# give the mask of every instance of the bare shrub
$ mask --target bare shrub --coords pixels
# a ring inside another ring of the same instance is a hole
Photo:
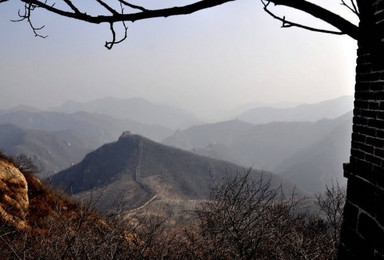
[[[193,243],[201,243],[205,255],[221,259],[329,259],[331,252],[329,245],[329,236],[324,222],[319,218],[308,213],[299,213],[299,206],[302,201],[293,194],[288,197],[284,196],[281,187],[272,187],[270,179],[261,178],[254,180],[251,176],[251,170],[219,181],[212,190],[210,201],[203,204],[198,212],[200,223],[200,236],[193,237]]]
[[[321,194],[316,195],[316,199],[315,204],[319,207],[320,211],[320,216],[325,219],[328,231],[332,240],[332,248],[335,255],[336,255],[338,246],[340,239],[340,233],[343,217],[343,211],[346,199],[346,189],[340,186],[338,182],[333,182],[325,187],[325,192]]]
[[[75,201],[62,192],[52,189],[44,184],[33,175],[25,174],[29,187],[30,208],[25,220],[27,227],[23,230],[19,230],[16,226],[9,223],[0,223],[0,259],[149,259],[160,259],[166,250],[155,250],[155,248],[165,248],[167,242],[162,236],[162,222],[151,219],[141,219],[137,222],[128,221],[120,217],[105,217],[94,210],[95,201],[90,201],[86,203],[82,203]]]
[[[37,173],[39,170],[37,166],[32,162],[31,158],[24,154],[20,154],[15,157],[15,166],[18,167],[21,172],[26,173]]]
[[[280,186],[273,186],[270,179],[264,177],[254,178],[251,170],[216,181],[209,198],[197,208],[195,221],[185,226],[168,227],[164,225],[165,219],[148,214],[134,215],[124,219],[124,214],[106,217],[92,209],[97,201],[89,201],[85,203],[76,202],[64,193],[52,189],[31,174],[24,174],[28,183],[30,204],[29,213],[25,218],[26,228],[21,230],[8,223],[0,223],[0,259],[330,259],[334,258],[343,201],[342,190],[338,185],[327,187],[325,195],[317,196],[317,204],[324,215],[311,214],[301,208],[305,201],[294,194],[285,197]]]

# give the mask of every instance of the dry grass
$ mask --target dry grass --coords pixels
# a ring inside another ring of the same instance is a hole
[[[185,205],[183,200],[155,199],[148,204],[151,212],[143,208],[125,217],[112,216],[106,217],[94,210],[95,201],[80,203],[67,195],[50,187],[31,174],[23,173],[28,183],[29,208],[28,213],[23,220],[30,228],[21,230],[11,223],[1,221],[0,226],[0,259],[272,259],[331,259],[334,252],[326,222],[316,216],[305,214],[295,214],[293,210],[297,202],[287,199],[281,200],[274,190],[270,190],[269,184],[249,182],[247,176],[237,175],[236,179],[224,179],[212,190],[211,201],[205,201],[196,213],[196,201],[191,200]],[[178,215],[179,221],[168,221],[173,218],[177,220]],[[187,219],[182,217],[191,214]]]

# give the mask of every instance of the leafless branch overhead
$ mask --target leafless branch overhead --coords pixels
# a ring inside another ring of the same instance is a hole
[[[341,4],[346,7],[355,14],[359,17],[360,16],[359,11],[355,2],[355,0],[350,0],[351,3],[349,4],[346,3],[345,0],[341,0]]]
[[[262,1],[262,2],[264,6],[263,8],[265,12],[275,19],[276,19],[282,22],[282,28],[285,28],[296,27],[312,31],[317,32],[332,34],[340,35],[345,34],[344,32],[340,31],[334,31],[316,28],[297,23],[287,20],[286,20],[285,16],[281,17],[275,14],[271,11],[268,9],[270,2],[266,2]]]
[[[278,5],[289,7],[302,11],[315,17],[333,26],[342,32],[341,34],[345,34],[348,35],[354,39],[358,40],[358,27],[352,23],[338,15],[322,7],[309,2],[304,0],[260,0],[266,3],[272,3]]]
[[[40,34],[39,31],[43,29],[45,26],[36,27],[32,22],[31,19],[31,14],[37,6],[34,5],[29,3],[25,3],[24,5],[24,9],[23,11],[19,10],[18,15],[20,19],[16,20],[11,20],[14,22],[27,21],[35,35],[35,37],[47,38],[46,37],[48,36]]]
[[[66,4],[67,8],[58,7],[53,4],[48,0],[18,0],[26,4],[26,12],[20,15],[21,20],[27,20],[31,26],[36,36],[42,36],[37,32],[42,28],[33,26],[31,19],[31,11],[38,7],[58,15],[95,24],[108,23],[112,34],[112,42],[107,42],[105,46],[109,49],[115,44],[120,42],[126,38],[127,32],[127,25],[123,22],[133,22],[147,19],[180,15],[187,15],[195,12],[224,4],[236,0],[199,0],[193,3],[180,6],[170,7],[155,9],[149,9],[145,7],[130,3],[125,0],[116,0],[112,1],[100,0],[93,0],[95,4],[99,5],[107,11],[107,14],[92,14],[87,10],[81,10],[73,0],[57,0],[57,4],[61,2]],[[358,27],[345,19],[330,11],[322,7],[309,2],[305,0],[260,0],[264,5],[264,10],[275,18],[283,22],[283,27],[297,27],[318,32],[348,35],[354,39],[358,38]],[[322,20],[338,29],[338,31],[332,31],[319,29],[286,20],[285,17],[280,17],[275,15],[267,8],[270,3],[277,5],[285,6],[300,10]],[[115,30],[114,23],[122,23],[124,30],[124,35],[121,40],[117,40]],[[340,0],[342,4],[358,15],[358,10],[354,0],[348,5],[344,0]],[[121,10],[116,9],[112,4],[120,4]],[[123,7],[128,7],[130,12],[125,13]],[[9,0],[0,0],[1,3]]]

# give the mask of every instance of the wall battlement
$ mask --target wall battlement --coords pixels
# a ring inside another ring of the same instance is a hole
[[[348,178],[347,195],[347,200],[344,210],[344,220],[341,233],[341,242],[339,248],[339,259],[384,259],[384,0],[359,0],[360,18],[358,48],[358,53],[356,72],[355,99],[352,140],[350,162],[344,165],[344,176]]]

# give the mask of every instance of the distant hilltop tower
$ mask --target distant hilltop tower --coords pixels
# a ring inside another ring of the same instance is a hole
[[[127,137],[131,135],[131,131],[124,131],[119,138],[119,141],[122,137],[123,138]]]

